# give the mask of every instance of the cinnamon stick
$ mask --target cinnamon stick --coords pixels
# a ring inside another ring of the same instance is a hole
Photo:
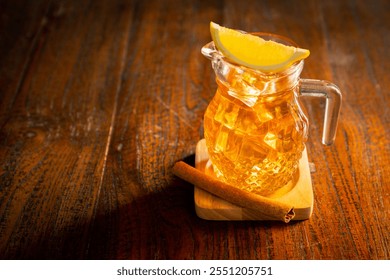
[[[252,209],[258,211],[278,220],[288,223],[295,215],[293,207],[277,201],[234,187],[208,175],[182,161],[180,161],[175,163],[172,170],[175,175],[191,183],[196,186],[240,207]]]

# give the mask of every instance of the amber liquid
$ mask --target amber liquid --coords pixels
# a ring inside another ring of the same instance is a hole
[[[236,98],[228,95],[229,88],[217,80],[219,87],[205,114],[204,119],[205,138],[210,158],[217,176],[222,180],[234,186],[256,193],[267,196],[290,183],[297,171],[306,138],[306,131],[307,121],[299,107],[296,98],[295,87],[289,89],[259,97],[252,107],[248,106]]]

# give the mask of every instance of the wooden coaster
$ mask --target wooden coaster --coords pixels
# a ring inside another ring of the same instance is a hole
[[[260,212],[245,208],[240,207],[230,203],[195,186],[194,193],[195,209],[198,216],[203,219],[210,220],[274,220],[274,219]],[[295,185],[289,191],[278,196],[272,196],[273,200],[293,205],[295,213],[293,220],[303,220],[307,219],[311,216],[313,208],[313,192],[307,153],[305,148],[299,163],[299,176]],[[195,167],[200,171],[205,172],[209,175],[213,174],[212,172],[208,172],[212,167],[208,165],[209,161],[209,156],[206,148],[205,139],[203,139],[198,142],[196,149],[195,162]]]

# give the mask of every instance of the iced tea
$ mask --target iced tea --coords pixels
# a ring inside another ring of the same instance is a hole
[[[300,109],[297,97],[297,92],[298,79],[302,66],[298,64],[286,72],[270,75],[258,74],[254,71],[243,72],[240,68],[233,67],[224,75],[217,77],[218,88],[215,95],[207,109],[204,118],[205,137],[208,150],[216,175],[221,179],[234,186],[263,195],[269,195],[290,182],[297,171],[299,163],[307,136],[307,119]],[[224,63],[220,61],[216,63]]]

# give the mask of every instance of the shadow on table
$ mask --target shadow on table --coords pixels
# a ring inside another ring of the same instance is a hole
[[[0,253],[1,259],[111,259],[141,259],[145,260],[154,259],[218,259],[253,258],[253,256],[237,255],[231,247],[236,246],[254,246],[253,242],[261,238],[263,234],[271,228],[275,229],[285,227],[283,223],[270,221],[265,222],[247,221],[232,222],[226,221],[208,221],[198,218],[194,210],[193,191],[192,185],[176,177],[172,176],[169,184],[160,190],[138,197],[130,203],[122,206],[114,207],[114,202],[101,204],[93,221],[77,220],[70,226],[48,232],[44,229],[37,232],[29,232],[29,236],[25,236],[12,244],[7,244],[5,252]],[[194,157],[185,158],[186,162],[193,165]]]

